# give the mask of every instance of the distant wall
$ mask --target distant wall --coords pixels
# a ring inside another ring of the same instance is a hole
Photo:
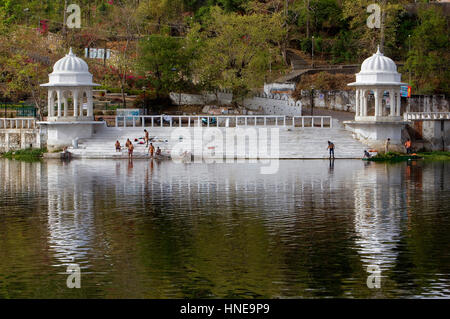
[[[206,92],[202,94],[195,94],[177,93],[173,92],[169,94],[172,101],[175,105],[200,105],[211,104],[215,102],[223,105],[227,105],[231,104],[233,95],[230,91],[220,91],[216,93],[210,92]]]
[[[355,91],[318,91],[316,90],[314,94],[314,107],[325,108],[329,109],[342,111],[355,112]],[[300,100],[304,106],[310,106],[311,102],[310,93],[309,91],[302,91],[302,96]]]
[[[41,141],[39,129],[0,129],[0,152],[6,152],[16,150],[29,148],[30,146],[33,148],[41,148]]]
[[[445,95],[413,95],[410,99],[409,108],[408,112],[450,112],[449,102]],[[408,109],[408,101],[402,101],[406,106]],[[408,100],[403,98],[402,100]]]
[[[428,96],[418,95],[414,95],[410,98],[401,97],[401,112],[448,112],[450,111],[449,102],[445,95],[432,95]],[[338,90],[340,91],[315,91],[314,107],[320,107],[335,110],[355,112],[355,90],[347,91]],[[304,91],[300,100],[305,107],[309,107],[310,105],[309,91]]]
[[[298,109],[292,109],[292,106],[288,104],[289,97],[283,94],[269,94],[263,93],[250,98],[245,98],[242,105],[251,110],[259,110],[268,114],[272,114],[289,115],[293,114],[298,115]],[[321,91],[315,90],[314,107],[351,112],[355,112],[355,90],[345,91],[341,90],[331,91]],[[415,95],[410,98],[401,98],[401,112],[450,112],[448,99],[443,95],[423,96]],[[232,101],[232,92],[223,91],[216,94],[212,93],[198,94],[185,94],[171,93],[170,96],[174,104],[187,105],[202,105],[216,103],[222,105],[229,105]],[[300,100],[295,102],[295,106],[310,107],[310,91],[303,91]]]
[[[264,85],[264,93],[267,94],[284,94],[282,95],[288,94],[288,95],[292,94],[295,90],[296,84],[294,83],[270,83]]]
[[[302,105],[301,101],[295,101],[291,99],[284,95],[280,96],[279,94],[273,95],[275,96],[263,94],[256,96],[252,98],[244,99],[243,104],[247,109],[254,111],[258,111],[264,114],[272,115],[302,116]]]
[[[265,114],[287,115],[292,116],[294,115],[299,116],[302,112],[302,103],[299,101],[296,102],[284,95],[276,94],[275,95],[262,93],[251,98],[244,99],[242,103],[247,109]],[[226,91],[217,93],[217,95],[213,93],[206,93],[201,95],[197,94],[185,94],[171,93],[170,96],[174,104],[179,105],[203,105],[216,102],[221,105],[230,105],[232,101],[232,93]]]

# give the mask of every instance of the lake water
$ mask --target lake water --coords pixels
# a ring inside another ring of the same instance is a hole
[[[427,162],[388,164],[366,163],[359,160],[336,160],[332,167],[328,161],[316,160],[281,161],[278,174],[261,176],[258,164],[243,163],[229,164],[178,164],[166,162],[98,160],[50,161],[29,163],[0,159],[0,298],[237,298],[344,297],[359,298],[450,297],[450,162]],[[66,268],[70,263],[81,266],[81,289],[68,289]],[[380,288],[368,289],[368,266],[380,268]]]

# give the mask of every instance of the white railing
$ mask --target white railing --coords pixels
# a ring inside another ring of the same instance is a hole
[[[116,116],[115,123],[115,127],[193,127],[197,126],[214,127],[228,127],[251,126],[287,126],[300,127],[304,128],[309,127],[332,128],[332,116],[292,116],[292,117],[281,115],[247,115],[227,116],[223,115],[183,116],[176,116],[165,117],[161,115],[155,116]]]
[[[404,119],[407,120],[441,120],[450,119],[450,112],[406,112],[408,113],[404,113]]]
[[[32,118],[0,118],[0,129],[32,129],[36,128],[36,119]]]
[[[331,128],[333,127],[332,118],[331,116],[296,116],[292,117],[292,126],[305,128],[306,127],[317,127],[324,128],[326,127]]]

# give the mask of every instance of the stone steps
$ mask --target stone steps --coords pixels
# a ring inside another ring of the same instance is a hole
[[[327,145],[327,141],[330,140],[334,142],[336,147],[335,154],[336,158],[361,158],[364,151],[367,147],[352,137],[352,133],[336,125],[336,127],[330,128],[296,128],[280,127],[279,136],[279,157],[287,159],[302,158],[328,158]],[[115,141],[118,139],[123,147],[127,138],[133,139],[143,136],[143,128],[110,128],[106,127],[100,129],[92,138],[79,141],[79,149],[70,149],[74,157],[89,158],[126,158],[127,154],[126,150],[120,153],[116,153],[114,147]],[[152,143],[155,147],[159,146],[165,154],[170,151],[174,145],[178,143],[179,139],[172,140],[171,135],[175,128],[163,127],[165,128],[149,128],[150,136],[156,136],[158,140]],[[146,146],[132,142],[135,147],[134,152],[134,158],[148,158]],[[201,144],[194,141],[194,147],[196,151],[200,150]],[[269,153],[268,158],[270,158],[270,134],[267,142]],[[225,136],[225,128],[219,128]],[[193,128],[190,128],[191,134],[193,134]],[[246,145],[246,151],[248,154],[248,145]],[[206,149],[207,153],[212,151]]]

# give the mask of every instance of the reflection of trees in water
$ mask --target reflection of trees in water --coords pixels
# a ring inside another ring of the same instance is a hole
[[[408,163],[405,169],[405,185],[407,200],[407,209],[408,219],[407,224],[408,236],[403,237],[401,244],[406,249],[401,249],[391,278],[396,281],[399,287],[413,295],[441,296],[450,296],[450,280],[448,276],[450,272],[450,255],[445,252],[450,245],[450,233],[444,230],[446,225],[450,225],[450,214],[448,214],[450,187],[450,165],[445,162],[436,162],[426,162]]]

